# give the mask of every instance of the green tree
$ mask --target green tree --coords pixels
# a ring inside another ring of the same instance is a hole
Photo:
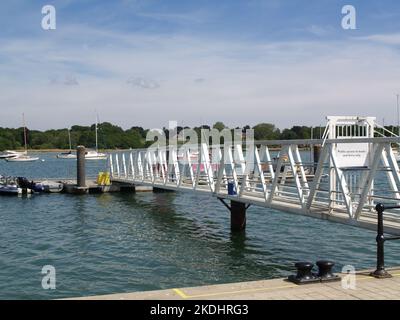
[[[255,140],[270,140],[279,139],[280,134],[280,130],[279,129],[275,127],[275,125],[268,123],[260,123],[253,127],[254,131],[254,136]]]
[[[291,140],[296,139],[298,138],[297,133],[290,129],[284,129],[282,132],[280,139],[285,140]]]
[[[216,122],[213,126],[213,128],[219,130],[217,131],[221,131],[226,128],[226,127],[223,122],[217,121],[219,122]]]

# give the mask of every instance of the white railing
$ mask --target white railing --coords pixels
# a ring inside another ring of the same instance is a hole
[[[216,197],[228,199],[305,214],[330,216],[351,221],[360,221],[369,215],[378,201],[400,205],[400,179],[399,168],[391,145],[399,143],[400,138],[357,138],[357,144],[363,143],[368,145],[365,167],[343,168],[338,165],[337,144],[355,143],[354,139],[271,141],[256,142],[255,147],[242,148],[241,144],[230,146],[185,145],[178,148],[151,148],[111,154],[109,160],[111,177],[115,181],[152,186],[158,188],[184,191],[207,192]],[[318,161],[314,162],[309,152],[302,152],[303,148],[323,144]]]

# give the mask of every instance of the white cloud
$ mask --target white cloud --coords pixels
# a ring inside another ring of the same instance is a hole
[[[392,34],[376,34],[358,38],[356,39],[370,41],[384,44],[391,45],[400,45],[400,33],[396,33]]]
[[[178,13],[172,13],[142,12],[138,12],[137,15],[141,17],[153,19],[161,21],[165,21],[177,23],[181,24],[192,23],[198,24],[206,22],[209,14],[205,12],[201,11],[194,11],[196,12]]]
[[[56,33],[50,38],[5,41],[1,43],[0,56],[8,63],[0,64],[0,83],[3,92],[0,97],[1,115],[1,126],[19,126],[21,112],[25,112],[32,128],[66,127],[76,123],[84,124],[93,123],[93,109],[98,109],[103,121],[109,121],[127,127],[138,125],[146,127],[166,127],[169,120],[178,120],[180,125],[196,125],[220,120],[231,126],[271,122],[281,127],[297,124],[321,124],[326,115],[341,114],[370,115],[386,118],[386,124],[392,121],[395,115],[395,104],[394,93],[400,90],[400,65],[399,52],[389,46],[369,41],[311,41],[255,43],[177,36],[151,36],[143,34],[121,34],[75,26]],[[50,86],[49,81],[55,74],[62,80],[69,74],[80,86]],[[147,90],[140,84],[157,83],[157,90]],[[127,79],[135,79],[135,90],[127,83]],[[194,79],[207,79],[200,83]]]
[[[131,77],[127,80],[127,84],[131,85],[133,87],[137,87],[145,89],[156,89],[160,86],[158,82],[152,79],[148,79],[140,77]]]
[[[316,36],[325,36],[333,32],[333,28],[332,27],[328,27],[316,25],[312,25],[308,27],[307,26],[306,31],[307,31]]]

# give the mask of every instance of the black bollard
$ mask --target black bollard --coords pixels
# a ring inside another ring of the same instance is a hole
[[[297,274],[289,276],[288,279],[290,281],[297,284],[302,284],[315,282],[319,282],[319,279],[312,273],[313,263],[309,262],[298,262],[294,264],[297,270]]]
[[[317,261],[316,264],[317,265],[319,269],[318,273],[318,277],[319,277],[321,281],[331,281],[340,280],[340,277],[332,273],[332,269],[335,264],[333,262],[325,260],[319,260],[321,261]]]

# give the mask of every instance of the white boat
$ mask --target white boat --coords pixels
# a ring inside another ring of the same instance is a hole
[[[1,155],[0,153],[0,159],[5,159],[12,158],[25,154],[25,152],[20,152],[8,150],[4,151]]]
[[[11,162],[31,162],[38,161],[39,159],[39,157],[32,157],[28,155],[27,150],[27,136],[26,131],[25,118],[23,113],[23,118],[24,136],[24,140],[25,150],[23,153],[19,153],[14,156],[7,158],[6,157],[6,161]]]
[[[90,150],[86,152],[85,159],[88,160],[106,160],[107,158],[107,154],[98,152],[98,117],[96,114],[95,133],[95,139],[96,143],[95,150]]]
[[[103,153],[99,153],[99,152],[95,150],[91,150],[86,152],[85,157],[86,160],[103,160],[107,159],[107,155]]]
[[[75,159],[77,158],[76,154],[75,154],[71,152],[66,152],[68,153],[61,153],[57,155],[57,158],[60,159]]]
[[[100,153],[98,150],[98,120],[96,116],[95,132],[96,138],[96,143],[95,150],[88,150],[85,155],[85,159],[88,160],[106,160],[108,156],[104,153]],[[68,129],[69,138],[70,150],[69,152],[61,153],[57,155],[57,158],[62,159],[77,159],[77,154],[72,152],[72,148],[70,132]]]
[[[57,155],[57,158],[60,159],[75,159],[78,157],[72,151],[72,147],[70,131],[68,128],[69,145],[69,152],[64,152]]]
[[[107,155],[103,153],[100,153],[95,150],[90,150],[86,152],[85,157],[86,160],[102,160],[107,159]],[[60,153],[62,154],[58,154],[57,157],[59,159],[77,159],[77,155],[74,153]]]
[[[37,157],[33,157],[28,155],[21,155],[16,157],[8,158],[5,160],[8,162],[32,162],[37,161],[41,158]]]

